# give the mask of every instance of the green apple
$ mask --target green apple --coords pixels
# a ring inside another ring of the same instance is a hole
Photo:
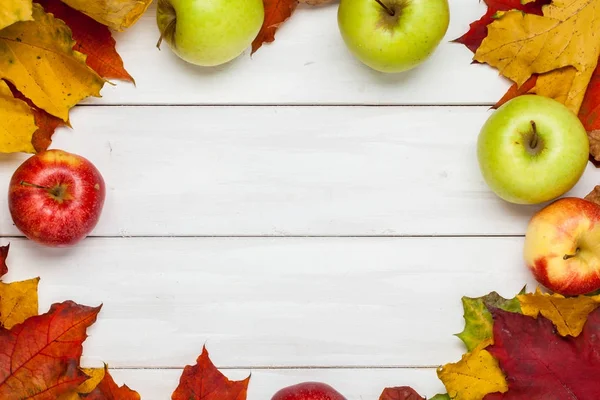
[[[264,17],[264,9],[263,0],[159,0],[157,10],[157,22],[161,35],[158,45],[159,49],[163,40],[167,42],[171,49],[182,59],[193,64],[203,66],[214,66],[226,63],[239,56],[252,42],[256,37],[263,23]]]
[[[354,56],[368,66],[378,71],[391,73],[405,71],[413,68],[425,61],[435,50],[445,35],[449,24],[449,9],[448,0],[341,0],[338,10],[338,25],[344,42]]]
[[[548,97],[533,95],[521,95],[509,101],[494,111],[482,127],[478,137],[477,150],[478,161],[484,180],[494,193],[506,201],[519,204],[537,204],[557,198],[571,189],[578,182],[584,171],[589,157],[589,140],[585,129],[577,116],[561,103]]]

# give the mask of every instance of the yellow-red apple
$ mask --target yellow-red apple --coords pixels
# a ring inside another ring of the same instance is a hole
[[[80,156],[60,150],[49,150],[32,156],[19,166],[11,178],[8,196],[10,214],[17,228],[28,238],[41,244],[53,247],[62,247],[76,244],[91,232],[99,220],[105,199],[105,183],[100,173],[90,161]]]
[[[557,200],[536,213],[529,222],[526,234],[524,248],[524,257],[527,265],[531,270],[537,281],[554,292],[565,295],[577,295],[589,293],[600,289],[600,206],[587,200],[572,197],[568,197]]]

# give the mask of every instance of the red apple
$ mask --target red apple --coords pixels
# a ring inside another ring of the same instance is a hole
[[[579,198],[567,197],[558,200],[545,207],[534,215],[529,223],[526,234],[524,248],[524,257],[527,264],[537,281],[552,291],[564,295],[575,295],[586,294],[600,289],[600,206],[592,202]]]
[[[17,228],[28,238],[41,244],[53,247],[71,246],[83,239],[93,230],[99,220],[105,199],[105,183],[100,173],[90,161],[80,156],[60,150],[49,150],[32,156],[19,166],[11,178],[9,189],[9,207],[12,218]]]
[[[305,382],[284,388],[277,392],[272,398],[272,400],[347,400],[342,395],[330,386],[326,384],[318,382]]]

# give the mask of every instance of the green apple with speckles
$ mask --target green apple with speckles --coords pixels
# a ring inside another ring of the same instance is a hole
[[[187,62],[201,66],[214,66],[226,63],[238,57],[248,48],[259,32],[264,20],[264,9],[263,0],[159,0],[157,8],[157,24],[161,34],[158,48],[164,40],[175,54]]]
[[[494,193],[508,202],[519,204],[537,204],[552,200],[566,193],[578,182],[586,167],[589,155],[589,140],[585,129],[576,115],[560,102],[547,97],[535,95],[521,95],[509,101],[494,111],[482,127],[478,137],[477,148],[478,161],[484,180]]]
[[[338,9],[338,24],[341,35],[346,45],[352,54],[362,62],[375,70],[388,73],[402,72],[416,67],[430,57],[441,42],[447,31],[449,23],[449,9],[448,0],[341,0]]]

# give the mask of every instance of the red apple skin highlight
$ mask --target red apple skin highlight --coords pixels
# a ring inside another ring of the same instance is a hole
[[[279,391],[273,396],[271,400],[348,400],[329,385],[317,382],[305,382],[284,388]]]
[[[83,157],[60,150],[49,150],[32,156],[20,165],[11,178],[8,197],[11,216],[17,228],[28,238],[41,244],[52,247],[65,247],[74,245],[87,236],[94,228],[99,220],[105,199],[105,183],[100,173],[92,163]]]
[[[524,255],[526,263],[538,282],[554,292],[568,296],[573,296],[590,293],[600,289],[600,206],[585,199],[570,197],[557,200],[536,213],[532,218],[528,226],[525,240]]]

